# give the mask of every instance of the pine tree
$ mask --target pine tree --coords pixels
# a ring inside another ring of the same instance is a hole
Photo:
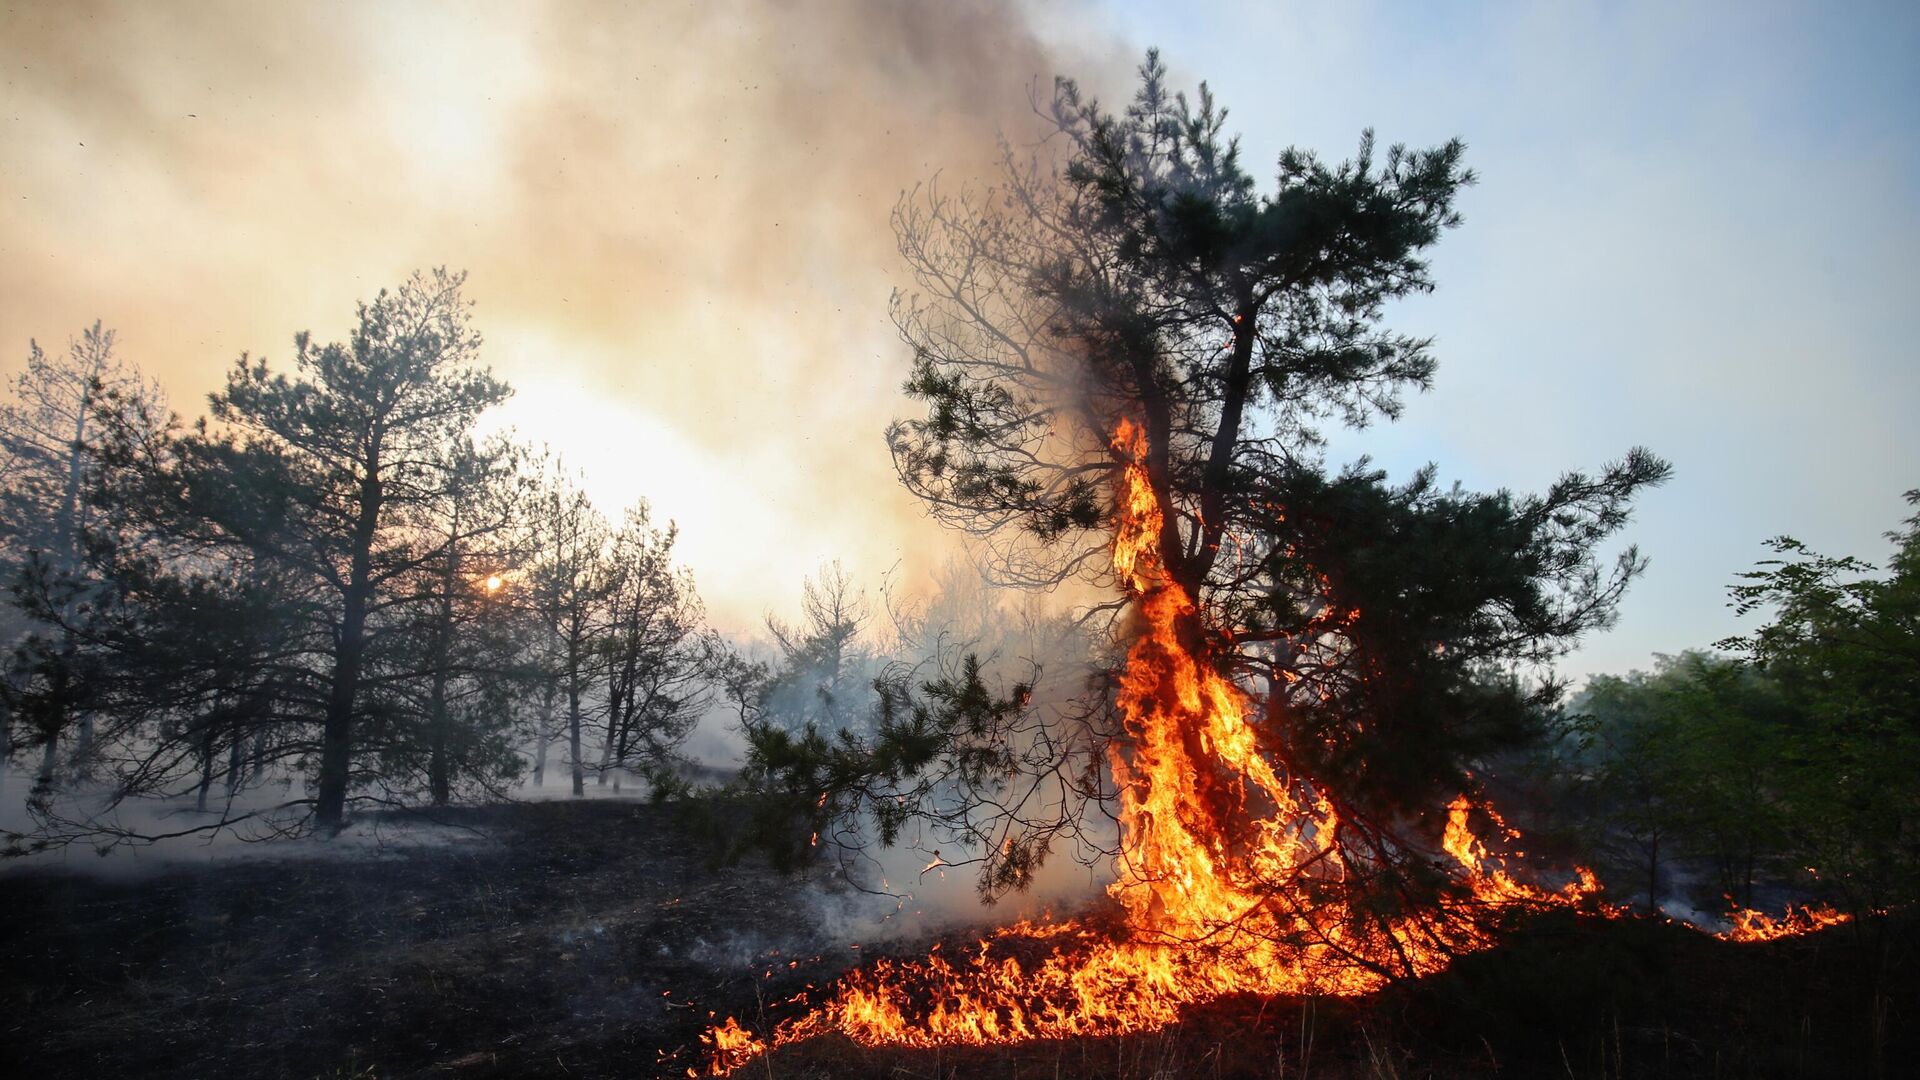
[[[327,689],[320,710],[314,821],[322,830],[339,831],[355,779],[354,761],[361,722],[378,720],[389,707],[380,668],[393,654],[383,650],[404,623],[403,608],[421,599],[411,585],[441,549],[424,539],[417,525],[457,476],[445,450],[465,441],[479,413],[509,396],[509,389],[475,364],[481,341],[460,291],[466,275],[435,269],[359,305],[356,328],[346,342],[317,346],[306,332],[297,336],[293,375],[271,371],[266,361],[241,357],[211,401],[211,417],[178,442],[176,467],[155,490],[154,512],[180,543],[268,560],[304,586],[307,630]]]
[[[690,573],[672,562],[678,530],[670,523],[664,530],[654,526],[644,500],[628,510],[609,547],[608,564],[611,579],[601,636],[604,659],[605,732],[598,771],[600,784],[619,783],[617,770],[655,771],[667,763],[675,747],[685,740],[710,697],[709,665],[718,645],[704,628],[705,614]]]
[[[431,804],[447,806],[457,781],[465,774],[485,785],[518,769],[518,756],[509,752],[511,688],[509,612],[501,594],[525,557],[518,534],[532,496],[524,448],[501,437],[480,444],[466,438],[442,449],[439,468],[446,480],[424,510],[416,526],[429,553],[412,588],[420,600],[406,633],[422,675],[411,708],[419,723],[392,749],[412,767],[422,767]]]
[[[766,625],[781,655],[760,690],[760,712],[765,719],[797,733],[809,725],[829,734],[844,731],[864,732],[869,728],[877,704],[872,685],[886,661],[864,642],[872,616],[869,601],[838,561],[822,566],[817,575],[802,582],[802,618],[792,624],[770,616]]]
[[[984,540],[1004,581],[1049,587],[1076,575],[1106,585],[1116,477],[1131,455],[1114,440],[1123,421],[1140,432],[1168,578],[1198,602],[1179,633],[1263,701],[1262,751],[1331,804],[1354,889],[1395,896],[1429,867],[1449,798],[1478,790],[1477,766],[1536,735],[1542,710],[1561,694],[1544,667],[1586,632],[1604,624],[1643,562],[1631,547],[1605,566],[1594,551],[1626,522],[1633,496],[1667,476],[1667,464],[1639,449],[1594,474],[1570,472],[1542,495],[1476,494],[1441,485],[1432,466],[1397,485],[1363,460],[1335,470],[1325,459],[1322,426],[1397,418],[1407,391],[1427,388],[1437,368],[1430,340],[1385,327],[1390,302],[1434,288],[1425,252],[1461,220],[1454,201],[1472,180],[1461,143],[1379,154],[1369,132],[1352,161],[1332,166],[1297,148],[1280,154],[1274,186],[1262,192],[1224,128],[1226,116],[1203,84],[1195,101],[1169,91],[1159,57],[1149,52],[1134,100],[1117,116],[1060,79],[1050,114],[1067,156],[1059,169],[1008,155],[1003,186],[952,195],[929,185],[901,201],[894,222],[916,289],[895,294],[894,317],[915,358],[905,391],[926,406],[926,417],[894,423],[887,436],[901,480],[939,518]],[[1194,781],[1229,794],[1230,776]]]
[[[598,635],[614,585],[607,558],[612,533],[603,515],[596,510],[583,491],[556,476],[538,496],[534,528],[536,556],[529,573],[529,604],[544,631],[544,678],[554,697],[564,703],[571,792],[576,797],[584,796],[586,767],[584,736],[592,717],[592,693],[605,660],[598,646]],[[543,727],[537,775],[544,771],[545,742],[554,732]],[[543,722],[552,724],[551,709],[543,704]]]
[[[94,521],[94,498],[104,415],[115,411],[150,418],[164,409],[159,390],[116,354],[117,334],[97,321],[53,357],[31,340],[26,367],[13,386],[13,399],[0,406],[0,468],[7,480],[0,500],[0,541],[4,541],[6,570],[15,585],[29,572],[66,594],[60,606],[39,622],[12,628],[17,647],[7,688],[20,701],[13,714],[32,717],[30,736],[41,744],[40,785],[54,782],[61,739],[72,734],[71,762],[82,773],[90,767],[96,717],[81,705],[86,689],[76,683],[77,669],[85,663],[66,628],[91,591],[83,575],[87,531]],[[11,724],[0,722],[0,766],[12,757]]]

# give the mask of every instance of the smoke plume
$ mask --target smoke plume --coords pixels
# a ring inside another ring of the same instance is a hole
[[[97,317],[120,330],[123,347],[188,415],[243,349],[284,360],[294,331],[341,337],[357,301],[424,265],[466,267],[489,362],[520,391],[493,422],[554,444],[609,513],[643,495],[682,526],[682,550],[721,624],[744,628],[826,557],[873,576],[897,562],[911,579],[940,562],[951,545],[893,480],[879,432],[897,412],[905,357],[885,315],[888,290],[901,281],[887,214],[902,190],[939,173],[945,183],[992,175],[1001,134],[1021,143],[1036,133],[1031,97],[1059,73],[1090,75],[1121,67],[1109,45],[1063,55],[1010,0],[949,4],[733,2],[689,4],[371,4],[350,6],[26,4],[0,15],[0,61],[7,71],[0,168],[0,339],[16,365],[29,336],[56,341]]]

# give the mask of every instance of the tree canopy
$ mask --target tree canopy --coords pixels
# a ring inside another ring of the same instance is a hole
[[[1364,459],[1335,469],[1324,457],[1323,426],[1398,418],[1407,391],[1427,388],[1437,371],[1432,340],[1388,328],[1393,300],[1434,288],[1426,252],[1461,220],[1455,199],[1474,179],[1458,139],[1427,150],[1379,149],[1367,132],[1354,159],[1332,166],[1305,149],[1283,151],[1267,190],[1249,172],[1211,92],[1171,93],[1160,58],[1149,52],[1132,102],[1112,113],[1066,78],[1057,81],[1049,117],[1064,161],[1007,153],[999,187],[951,193],[931,184],[902,199],[894,223],[916,287],[895,294],[894,318],[914,357],[905,390],[927,413],[892,425],[887,438],[901,479],[939,518],[980,538],[1005,580],[1048,587],[1075,575],[1113,585],[1105,558],[1120,512],[1113,492],[1130,455],[1114,438],[1122,421],[1143,434],[1145,471],[1160,520],[1158,543],[1170,580],[1197,600],[1183,634],[1263,700],[1262,750],[1334,803],[1346,843],[1374,866],[1411,868],[1439,828],[1431,809],[1477,786],[1473,771],[1492,754],[1538,737],[1543,711],[1562,693],[1546,666],[1588,631],[1605,625],[1643,561],[1631,546],[1603,559],[1602,546],[1627,522],[1633,497],[1668,476],[1667,463],[1639,448],[1595,472],[1568,472],[1542,494],[1474,493],[1441,483],[1433,466],[1397,483]]]
[[[1920,512],[1887,535],[1895,548],[1883,570],[1860,558],[1825,556],[1790,536],[1769,542],[1777,556],[1747,573],[1731,591],[1739,613],[1769,612],[1772,619],[1754,631],[1719,642],[1772,679],[1803,718],[1786,741],[1778,778],[1792,845],[1824,892],[1835,893],[1856,913],[1880,912],[1920,894],[1920,546]],[[1920,491],[1907,492],[1908,506],[1920,507]]]

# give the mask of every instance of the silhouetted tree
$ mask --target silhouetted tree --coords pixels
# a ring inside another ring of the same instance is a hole
[[[598,634],[614,584],[606,558],[611,532],[604,517],[594,508],[584,492],[560,477],[553,477],[539,496],[535,512],[535,557],[528,574],[529,604],[546,632],[544,678],[564,705],[572,795],[585,795],[584,727],[590,722],[591,694],[605,657],[598,647]],[[536,764],[536,775],[545,770]]]
[[[419,657],[413,662],[423,673],[412,708],[421,723],[393,749],[404,758],[423,760],[427,791],[434,806],[447,805],[461,773],[487,784],[517,771],[519,758],[512,750],[513,703],[510,612],[501,594],[528,553],[522,549],[521,530],[532,496],[524,449],[501,437],[479,444],[464,439],[441,449],[444,483],[424,507],[417,527],[429,551],[414,589],[420,600],[406,634]]]
[[[704,613],[690,573],[672,562],[677,530],[671,523],[663,531],[652,524],[646,503],[628,509],[621,527],[613,536],[606,556],[610,578],[601,636],[605,681],[605,734],[598,772],[601,785],[617,770],[636,768],[647,772],[665,766],[674,748],[684,741],[710,698],[709,667],[718,645],[704,629]]]
[[[179,430],[170,418],[157,418],[137,396],[109,396],[96,412],[100,441],[91,447],[90,514],[78,569],[66,572],[36,557],[14,584],[13,604],[44,630],[38,640],[60,639],[70,644],[65,672],[41,671],[43,694],[64,689],[81,698],[100,726],[91,759],[102,786],[78,799],[55,799],[51,788],[35,799],[34,846],[86,839],[102,845],[155,839],[154,834],[115,822],[113,812],[125,799],[193,794],[196,810],[207,810],[215,783],[223,781],[228,803],[214,822],[192,822],[179,831],[198,832],[233,824],[232,801],[243,787],[260,781],[272,765],[301,756],[325,691],[315,675],[313,638],[303,616],[313,600],[310,580],[248,548],[202,544],[188,534],[167,531],[161,507],[177,497]]]
[[[240,358],[221,391],[211,396],[211,417],[178,442],[176,465],[159,490],[158,515],[180,540],[210,551],[237,551],[263,558],[312,584],[307,614],[328,689],[320,724],[314,818],[320,829],[340,829],[354,776],[357,723],[390,703],[374,647],[402,626],[399,609],[420,599],[410,585],[439,552],[416,528],[454,476],[446,450],[465,439],[480,411],[507,398],[509,388],[474,366],[481,340],[460,291],[465,275],[436,269],[360,305],[357,325],[347,342],[319,346],[304,332],[297,337],[294,375],[271,372],[266,362]]]

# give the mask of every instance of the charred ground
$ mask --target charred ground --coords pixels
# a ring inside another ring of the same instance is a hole
[[[680,812],[627,801],[510,805],[443,816],[472,838],[443,845],[304,858],[257,857],[139,871],[133,878],[16,865],[0,876],[9,932],[0,942],[0,994],[7,1016],[0,1052],[12,1076],[674,1076],[701,1059],[696,1040],[711,1010],[764,1020],[767,1006],[857,960],[859,951],[826,941],[810,887],[752,862],[719,867]],[[1913,972],[1910,919],[1753,946],[1732,946],[1679,927],[1637,920],[1602,922],[1558,915],[1527,925],[1496,951],[1464,958],[1449,973],[1363,1001],[1226,1000],[1157,1035],[936,1052],[870,1051],[830,1038],[788,1049],[752,1068],[778,1077],[1080,1076],[1866,1076],[1881,1062],[1912,1060],[1920,981]]]
[[[130,880],[17,867],[0,879],[9,932],[0,949],[0,987],[10,1020],[3,1042],[13,1076],[393,1076],[426,1074],[643,1076],[656,1073],[658,1051],[692,1043],[706,1018],[705,1001],[752,1002],[767,942],[805,939],[806,924],[789,905],[797,885],[756,866],[714,869],[671,811],[629,802],[515,805],[436,816],[475,835],[440,847],[316,858],[251,858],[145,872]]]

